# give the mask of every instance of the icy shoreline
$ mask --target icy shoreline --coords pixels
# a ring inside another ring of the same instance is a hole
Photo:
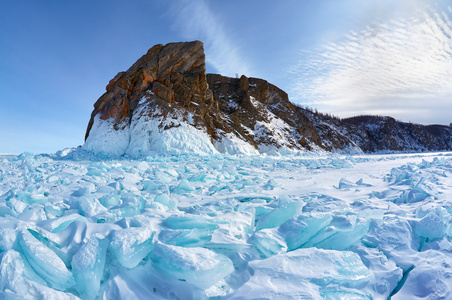
[[[309,298],[314,299],[423,299],[439,299],[452,297],[452,220],[452,153],[401,154],[393,155],[325,155],[273,157],[269,156],[157,156],[139,160],[117,159],[106,160],[70,155],[67,151],[56,155],[38,155],[0,156],[0,296],[6,299],[123,299],[172,298],[277,299]]]

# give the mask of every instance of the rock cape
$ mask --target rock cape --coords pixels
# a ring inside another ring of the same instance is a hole
[[[86,130],[84,149],[96,153],[117,156],[125,155],[138,156],[157,154],[177,154],[186,153],[209,154],[223,153],[234,154],[277,154],[296,153],[314,150],[336,151],[352,153],[386,151],[452,150],[452,129],[446,126],[430,128],[420,125],[414,128],[389,118],[384,121],[362,117],[341,120],[332,116],[315,112],[293,104],[284,91],[262,79],[245,77],[231,78],[216,74],[206,74],[205,56],[202,41],[192,41],[153,46],[125,72],[118,73],[106,86],[106,92],[96,101]],[[393,132],[401,128],[406,129],[395,138]],[[375,122],[387,125],[375,126]]]

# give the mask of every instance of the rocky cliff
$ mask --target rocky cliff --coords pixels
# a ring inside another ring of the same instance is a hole
[[[109,83],[104,94],[96,101],[86,133],[84,149],[97,153],[119,156],[125,154],[134,156],[169,153],[189,153],[212,154],[216,153],[247,154],[287,152],[323,149],[328,151],[367,152],[383,150],[451,150],[450,132],[447,128],[439,127],[405,126],[394,120],[363,120],[358,118],[342,120],[307,110],[292,104],[284,91],[262,79],[242,77],[230,78],[215,74],[206,74],[205,57],[202,42],[174,43],[154,46],[125,72],[118,73]]]
[[[221,152],[221,141],[228,138],[244,140],[260,152],[274,152],[282,149],[287,150],[293,149],[298,150],[315,148],[322,146],[321,141],[311,121],[290,102],[286,93],[280,89],[264,80],[255,78],[248,78],[243,76],[239,79],[226,77],[214,74],[208,74],[207,79],[214,98],[215,109],[221,117],[213,121],[213,139]],[[219,120],[223,120],[220,124]]]
[[[272,152],[310,149],[322,147],[322,142],[311,121],[290,102],[286,93],[275,86],[262,79],[242,77],[238,78],[230,78],[213,74],[206,75],[203,44],[198,41],[186,43],[174,43],[154,46],[131,67],[127,71],[118,73],[106,87],[106,91],[95,104],[87,129],[84,148],[91,151],[115,155],[129,154],[134,156],[155,153],[180,153],[187,152],[208,153],[255,154],[261,152]]]
[[[117,155],[127,154],[136,156],[142,154],[157,152],[192,151],[204,153],[216,152],[210,140],[206,135],[206,123],[210,123],[208,111],[213,105],[213,97],[206,80],[205,57],[202,42],[195,41],[187,43],[173,43],[165,45],[157,45],[153,47],[125,72],[118,73],[106,87],[106,91],[95,104],[87,129],[84,148],[96,152]]]

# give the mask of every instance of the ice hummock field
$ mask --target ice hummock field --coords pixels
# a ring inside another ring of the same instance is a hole
[[[78,150],[65,155],[0,155],[0,299],[339,299],[452,299],[452,153],[344,156],[338,155],[311,155],[278,157],[264,156],[155,156],[140,160],[116,159],[103,160],[88,156]]]

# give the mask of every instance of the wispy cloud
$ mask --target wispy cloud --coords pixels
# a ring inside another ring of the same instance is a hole
[[[189,1],[191,0],[181,0],[172,3],[171,9],[174,19],[175,28],[180,31],[182,36],[187,39],[198,39],[205,43],[206,61],[211,65],[219,72],[224,75],[233,76],[240,74],[250,75],[250,69],[247,63],[240,57],[240,48],[236,45],[228,34],[222,21],[220,16],[214,14],[205,1],[201,0]]]
[[[445,11],[419,11],[409,18],[371,24],[359,32],[349,32],[340,42],[326,44],[315,53],[309,54],[307,62],[295,68],[295,77],[292,93],[296,101],[321,108],[330,112],[344,116],[364,113],[395,114],[404,118],[417,119],[411,114],[418,113],[424,109],[446,109],[445,105],[449,105],[449,113],[452,108],[452,22],[452,8]],[[410,107],[416,110],[410,111]]]

